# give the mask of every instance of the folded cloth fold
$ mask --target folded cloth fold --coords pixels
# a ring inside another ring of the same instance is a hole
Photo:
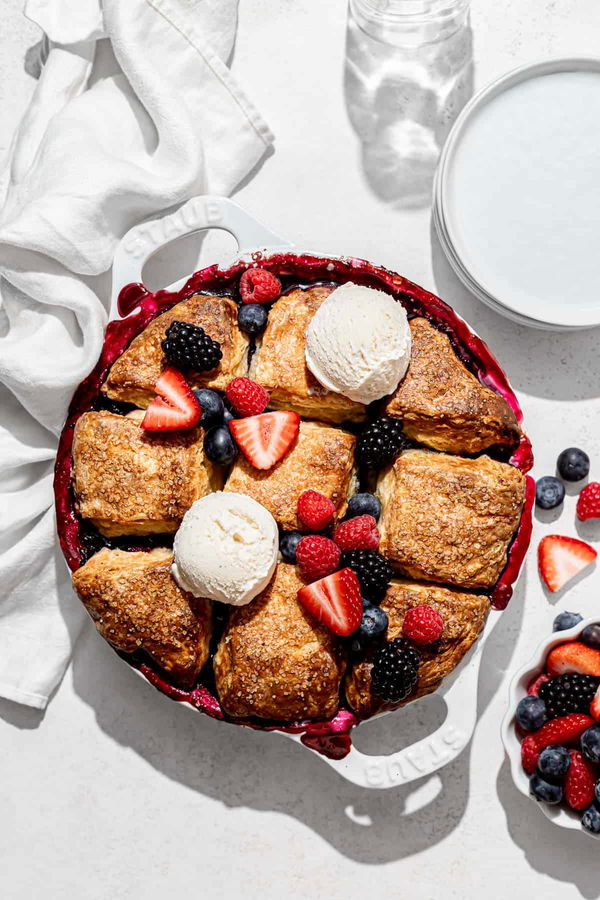
[[[134,224],[203,192],[228,195],[261,158],[272,141],[271,133],[226,66],[235,39],[238,0],[77,0],[28,0],[25,13],[48,34],[51,48],[29,106],[16,135],[1,183],[0,242],[0,579],[0,695],[42,708],[64,673],[83,620],[82,608],[72,594],[67,573],[56,546],[52,490],[52,470],[57,441],[75,385],[91,370],[100,352],[106,318],[106,278],[119,239]],[[94,61],[109,41],[119,70],[100,74]]]

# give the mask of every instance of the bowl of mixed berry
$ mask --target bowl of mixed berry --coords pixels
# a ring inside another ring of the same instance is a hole
[[[510,760],[514,782],[520,791],[537,801],[546,816],[561,827],[582,830],[594,837],[600,837],[600,620],[596,618],[583,619],[580,614],[564,611],[554,619],[554,633],[539,646],[534,659],[514,677],[510,690],[510,704],[503,723],[503,741]]]

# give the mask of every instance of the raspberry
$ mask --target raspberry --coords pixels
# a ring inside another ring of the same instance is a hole
[[[279,297],[281,292],[281,284],[278,278],[265,269],[259,268],[251,268],[244,272],[241,277],[239,287],[241,298],[243,303],[260,304],[265,304],[270,303]]]
[[[596,779],[595,768],[591,762],[586,759],[580,751],[572,749],[569,752],[571,764],[567,772],[564,785],[564,796],[567,803],[572,809],[582,810],[588,807],[594,800],[594,791]]]
[[[313,490],[306,490],[299,496],[297,507],[297,515],[301,522],[308,528],[312,530],[318,531],[328,526],[331,522],[335,514],[335,508],[333,502],[322,494]]]
[[[551,720],[531,735],[535,739],[538,751],[551,744],[567,745],[577,743],[585,730],[593,724],[593,720],[588,715],[576,713]]]
[[[302,538],[299,542],[296,549],[296,558],[302,574],[311,581],[317,580],[333,573],[339,568],[341,555],[339,547],[329,538],[318,535],[309,535]]]
[[[362,515],[347,520],[341,523],[336,529],[333,536],[336,543],[343,551],[348,551],[358,549],[377,549],[379,545],[380,537],[375,518],[370,515]]]
[[[248,378],[244,377],[235,377],[228,385],[226,389],[226,394],[227,398],[236,411],[243,416],[252,416],[261,414],[266,408],[270,398],[270,394],[265,388]]]
[[[408,610],[405,615],[403,626],[403,635],[417,645],[424,645],[432,643],[440,639],[444,627],[443,619],[439,612],[431,606],[427,604],[422,604]]]
[[[525,772],[530,776],[536,769],[540,752],[538,748],[534,735],[528,735],[521,743],[521,756],[522,766]]]
[[[580,494],[577,502],[576,511],[577,518],[582,521],[588,520],[594,518],[600,518],[600,482],[591,482],[583,488]]]
[[[539,696],[539,690],[542,685],[551,679],[550,675],[543,673],[530,683],[527,690],[527,694],[534,696]]]

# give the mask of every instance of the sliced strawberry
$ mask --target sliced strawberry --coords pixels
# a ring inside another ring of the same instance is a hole
[[[529,737],[534,738],[537,749],[541,751],[545,747],[552,744],[563,745],[570,745],[577,744],[584,731],[594,723],[588,715],[576,713],[554,719],[547,722]]]
[[[600,687],[599,687],[590,705],[590,714],[596,721],[600,721]]]
[[[579,750],[571,749],[569,753],[571,762],[565,778],[564,789],[564,797],[569,807],[579,811],[585,809],[594,801],[596,777],[594,765],[584,757]]]
[[[536,678],[528,687],[527,692],[528,695],[538,696],[541,685],[550,680],[552,676],[547,674],[543,673]]]
[[[302,588],[298,592],[298,598],[303,607],[315,618],[326,625],[336,634],[345,636],[350,634],[359,627],[362,617],[362,601],[359,581],[353,570],[349,568],[345,568]]]
[[[300,417],[297,413],[289,411],[277,411],[230,421],[229,426],[234,438],[247,459],[254,467],[263,470],[269,469],[286,454],[294,442],[298,434],[300,422]]]
[[[541,577],[551,592],[556,592],[560,589],[595,560],[597,556],[597,551],[585,542],[574,538],[557,535],[550,535],[543,538],[538,547],[538,564]]]
[[[197,399],[191,390],[184,376],[176,369],[168,367],[162,373],[155,385],[157,396],[150,404],[140,426],[149,431],[162,432],[191,428],[199,423],[202,411]]]
[[[547,658],[547,670],[552,675],[557,675],[571,673],[578,673],[600,677],[600,650],[593,649],[578,641],[572,641],[557,645],[549,654]]]

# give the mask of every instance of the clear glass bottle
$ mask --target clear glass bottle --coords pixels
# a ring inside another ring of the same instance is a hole
[[[472,36],[469,20],[469,0],[349,0],[346,58],[345,91],[348,113],[354,129],[361,140],[363,169],[371,188],[384,201],[397,206],[421,206],[429,202],[434,171],[441,147],[455,118],[472,94]]]

